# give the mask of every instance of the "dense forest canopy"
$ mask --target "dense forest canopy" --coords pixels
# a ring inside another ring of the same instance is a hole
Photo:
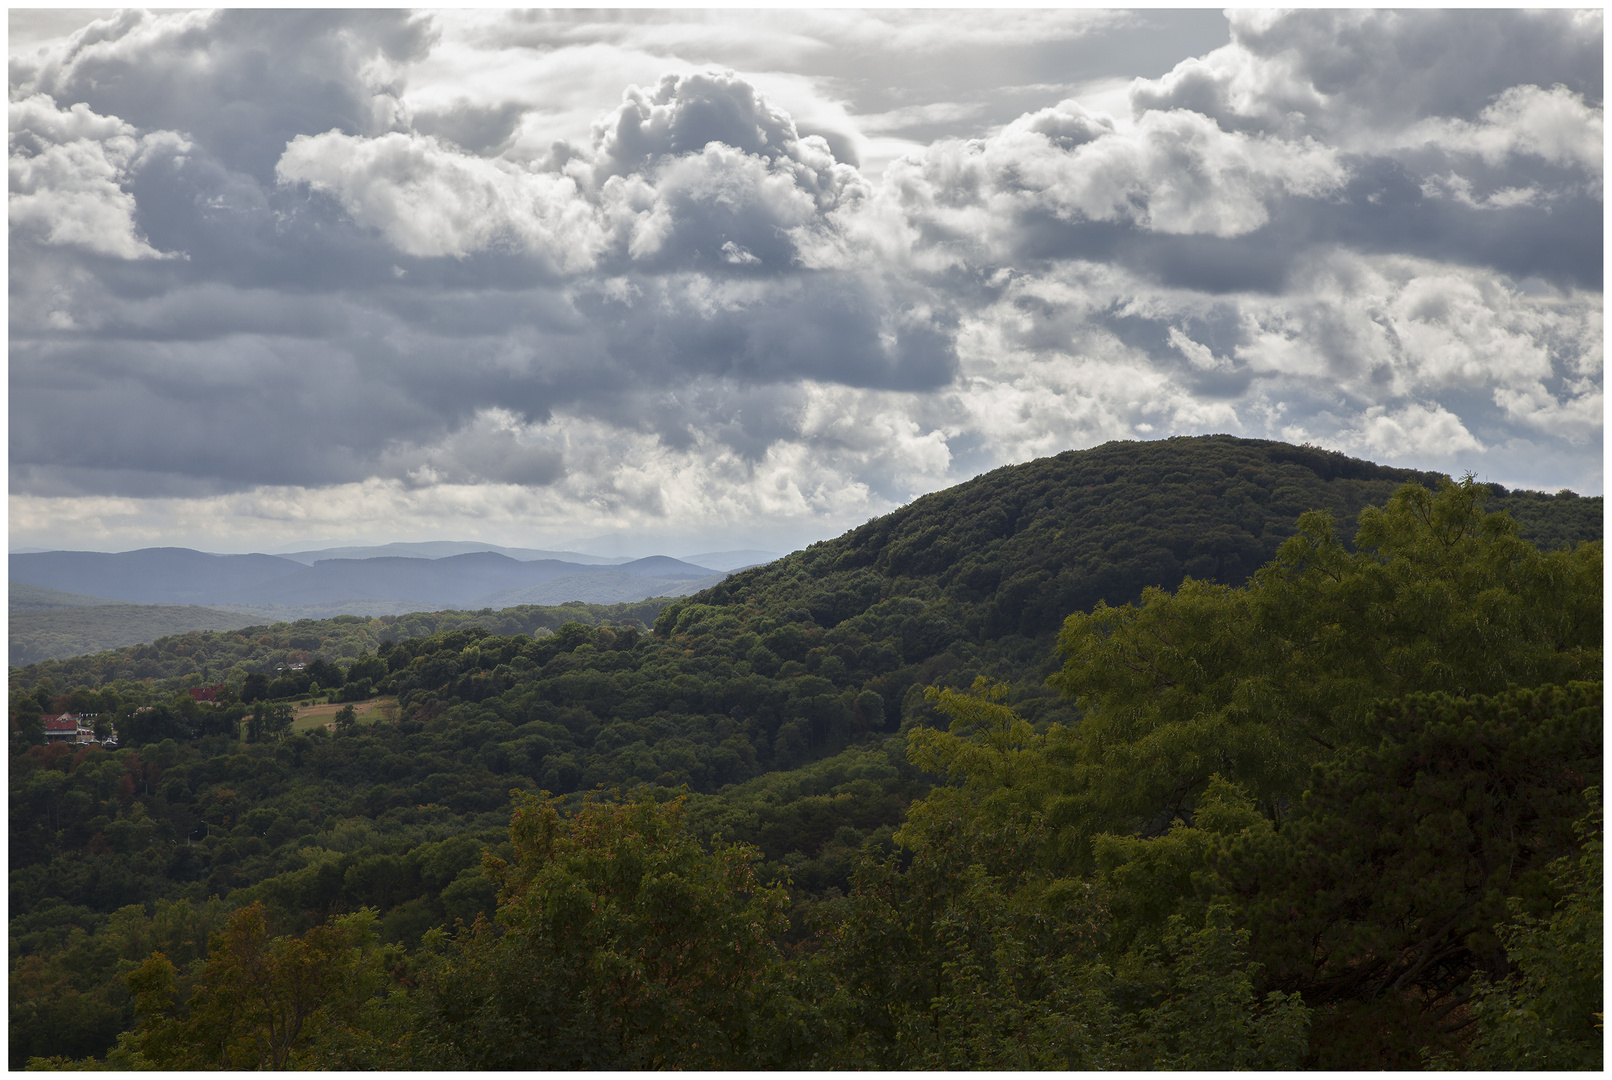
[[[409,1067],[1338,1068],[1599,1066],[1600,888],[1601,500],[1490,489],[1299,447],[1221,437],[1110,445],[999,470],[679,601],[315,621],[175,638],[11,671],[12,1064],[94,1058],[109,1067]],[[112,717],[119,746],[38,745],[38,715],[70,709]],[[291,704],[396,696],[392,719],[294,731]],[[197,704],[186,689],[218,683],[221,703]]]

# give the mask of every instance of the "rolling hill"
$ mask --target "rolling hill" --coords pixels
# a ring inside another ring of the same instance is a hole
[[[1365,505],[1380,505],[1405,482],[1436,487],[1442,474],[1389,467],[1310,447],[1218,435],[1143,442],[1117,442],[994,470],[765,566],[743,571],[685,602],[737,606],[791,604],[807,609],[813,621],[826,629],[865,610],[875,598],[912,594],[944,603],[973,640],[1047,636],[1072,612],[1088,610],[1100,599],[1114,606],[1135,600],[1147,585],[1175,589],[1186,576],[1239,586],[1293,534],[1298,516],[1311,508],[1331,512],[1345,536],[1352,535],[1354,519]],[[1507,490],[1491,484],[1486,509],[1506,512],[1519,521],[1521,536],[1546,549],[1602,538],[1602,498]],[[675,604],[662,617],[677,619]]]
[[[235,630],[253,621],[249,614],[197,606],[165,605],[136,605],[111,602],[99,604],[30,611],[13,611],[9,614],[8,659],[12,665],[30,664],[49,659],[63,659],[146,642],[187,632]]]
[[[56,590],[43,587],[12,582],[8,590],[9,609],[12,613],[23,612],[52,611],[116,604],[117,600]]]

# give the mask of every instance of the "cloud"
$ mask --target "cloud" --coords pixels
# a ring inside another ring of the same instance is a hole
[[[664,156],[701,152],[710,142],[720,143],[748,154],[772,158],[788,155],[799,139],[791,117],[772,107],[754,88],[731,71],[665,76],[652,94],[634,85],[624,93],[621,106],[594,124],[595,177],[600,178],[643,171],[645,166]]]
[[[63,111],[47,95],[35,94],[9,105],[8,216],[13,235],[27,236],[42,244],[75,246],[96,254],[122,259],[157,259],[176,255],[155,250],[135,225],[135,198],[123,186],[152,156],[181,156],[191,145],[169,130],[137,136],[134,128],[117,118],[99,115],[80,102]]]
[[[533,429],[507,410],[489,409],[480,411],[471,422],[434,445],[419,447],[400,442],[383,454],[378,470],[382,475],[399,476],[411,486],[430,486],[440,484],[511,484],[526,487],[545,487],[564,475],[564,457],[562,449],[544,443],[540,435],[534,439]]]
[[[281,183],[301,183],[334,196],[357,224],[376,229],[403,254],[426,258],[505,250],[535,254],[564,274],[585,271],[610,252],[661,271],[692,264],[787,267],[796,260],[796,243],[827,227],[820,217],[871,190],[855,169],[837,162],[823,138],[799,135],[791,119],[730,71],[663,78],[653,94],[630,86],[621,106],[595,124],[592,152],[566,148],[557,171],[464,153],[430,136],[393,132],[367,139],[335,131],[292,139],[275,169]]]
[[[1402,145],[1430,144],[1450,153],[1474,154],[1491,166],[1503,164],[1509,156],[1534,156],[1550,164],[1581,169],[1598,177],[1602,170],[1604,147],[1604,120],[1601,110],[1587,107],[1583,95],[1558,84],[1546,90],[1534,85],[1513,86],[1501,92],[1474,122],[1455,118],[1432,118],[1409,126],[1399,138]]]
[[[879,113],[862,115],[856,118],[857,127],[863,132],[871,134],[906,130],[912,128],[954,124],[959,121],[972,119],[983,113],[983,107],[977,103],[936,102],[917,105],[911,105]]]
[[[12,58],[11,94],[45,93],[58,101],[82,102],[103,115],[115,115],[140,130],[175,130],[203,146],[228,167],[267,180],[286,143],[295,136],[337,129],[353,134],[379,134],[407,122],[399,101],[406,64],[430,48],[434,37],[429,17],[394,11],[292,11],[230,9],[159,14],[127,9],[92,22],[42,58]]]
[[[1225,357],[1216,357],[1209,348],[1193,340],[1178,327],[1169,327],[1169,341],[1188,361],[1193,368],[1204,371],[1228,370],[1231,366],[1230,360]]]
[[[1162,78],[1136,80],[1130,97],[1136,112],[1188,108],[1219,121],[1225,127],[1315,137],[1347,150],[1362,151],[1393,144],[1403,130],[1435,117],[1474,122],[1501,91],[1520,86],[1549,87],[1559,84],[1599,106],[1602,96],[1601,11],[1353,10],[1256,10],[1230,12],[1231,43],[1204,56],[1185,59]]]
[[[1486,449],[1466,428],[1458,417],[1438,404],[1412,403],[1390,412],[1386,406],[1371,406],[1360,419],[1359,426],[1342,431],[1323,441],[1323,445],[1330,445],[1380,461],[1395,462],[1444,462],[1481,453]]]
[[[1084,255],[1105,247],[1110,256],[1144,262],[1159,252],[1170,266],[1186,262],[1180,239],[1232,241],[1261,232],[1286,201],[1331,198],[1349,176],[1337,154],[1323,146],[1223,131],[1204,116],[1188,112],[1148,113],[1139,123],[1123,125],[1070,101],[1023,117],[992,138],[941,142],[890,167],[877,197],[858,209],[863,221],[840,221],[843,228],[886,258],[898,258],[932,270],[975,263],[1015,264]],[[1233,283],[1232,259],[1220,258],[1212,276]],[[1263,266],[1281,265],[1282,254],[1261,259]]]
[[[419,258],[462,257],[478,250],[517,250],[536,254],[563,272],[590,268],[604,237],[588,207],[577,198],[576,183],[568,177],[527,170],[509,162],[486,159],[453,150],[433,137],[394,132],[368,140],[332,130],[316,136],[300,135],[290,141],[275,168],[281,183],[305,183],[314,191],[331,194],[358,225],[377,229],[399,252]]]
[[[1599,12],[1257,12],[1219,15],[1020,12],[986,21],[977,13],[228,12],[111,14],[11,61],[11,456],[14,542],[68,529],[159,532],[162,519],[240,537],[365,529],[502,530],[505,543],[635,529],[729,535],[738,522],[808,540],[993,466],[1112,439],[1217,432],[1314,441],[1411,465],[1469,455],[1516,483],[1598,485],[1602,401],[1600,101]]]
[[[1042,192],[1043,202],[1061,216],[1076,214],[1093,221],[1130,220],[1147,231],[1232,237],[1251,232],[1269,221],[1268,202],[1280,195],[1316,196],[1333,192],[1346,176],[1333,150],[1311,143],[1299,144],[1223,131],[1198,113],[1179,110],[1146,114],[1132,133],[1107,135],[1076,146],[1063,156],[1024,161],[1024,177]]]

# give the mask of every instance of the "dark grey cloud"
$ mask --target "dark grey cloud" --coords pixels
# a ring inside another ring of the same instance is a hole
[[[395,118],[388,104],[403,87],[376,72],[376,62],[399,64],[421,57],[434,41],[429,19],[397,10],[227,9],[160,24],[144,11],[124,10],[79,32],[60,56],[36,67],[12,60],[10,78],[14,89],[20,82],[65,104],[83,101],[98,113],[117,116],[142,129],[171,129],[187,134],[228,167],[268,182],[286,142],[297,134],[335,129],[365,135],[389,129]]]
[[[1429,197],[1415,177],[1394,160],[1379,158],[1352,162],[1352,177],[1340,200],[1292,209],[1292,229],[1304,228],[1312,243],[1340,243],[1366,251],[1405,253],[1431,259],[1486,266],[1515,279],[1536,276],[1567,287],[1601,290],[1603,275],[1603,201],[1599,192],[1584,191],[1581,183],[1555,181],[1550,168],[1537,168],[1530,175],[1548,189],[1565,193],[1560,197],[1535,205],[1495,208],[1466,206],[1450,198]]]
[[[950,382],[956,368],[947,315],[902,325],[899,299],[878,284],[852,275],[826,274],[798,278],[786,288],[766,291],[752,302],[707,315],[694,315],[678,304],[677,289],[661,287],[664,303],[632,307],[614,319],[608,306],[591,309],[595,320],[609,328],[608,350],[625,371],[652,371],[657,367],[749,382],[795,381],[803,375],[854,387],[913,390],[933,389]]]
[[[765,67],[827,80],[862,114],[880,113],[915,103],[968,100],[980,105],[975,135],[1045,103],[1046,88],[1104,79],[1162,76],[1183,56],[1201,55],[1230,39],[1226,20],[1219,10],[1027,12],[985,8],[946,11],[741,11],[721,12],[568,10],[510,11],[499,37],[546,53],[562,43],[609,41],[619,46],[674,53],[691,64],[726,68]],[[691,33],[688,26],[704,22],[710,33]]]
[[[530,424],[545,421],[558,406],[607,415],[625,388],[669,390],[700,376],[759,385],[812,378],[860,387],[931,389],[946,384],[956,371],[948,311],[908,319],[899,293],[915,291],[862,273],[802,272],[788,227],[835,204],[851,174],[822,145],[804,147],[791,121],[731,74],[664,80],[655,95],[633,98],[599,127],[602,172],[650,174],[668,221],[654,250],[634,257],[623,246],[604,253],[601,273],[617,272],[615,295],[580,284],[567,292],[521,252],[474,252],[457,259],[406,257],[348,216],[327,194],[284,185],[265,186],[201,152],[155,161],[131,181],[144,233],[159,249],[187,254],[155,275],[109,272],[93,323],[51,344],[14,337],[13,385],[49,406],[93,413],[121,401],[141,422],[114,421],[61,458],[26,419],[13,425],[15,485],[38,492],[70,472],[73,489],[112,492],[128,482],[117,463],[131,457],[218,488],[357,481],[373,473],[542,485],[564,473],[556,451],[502,457],[464,432],[478,412],[497,407]],[[134,396],[85,394],[111,374],[96,341],[146,342],[135,364],[126,351],[115,366],[138,386]],[[191,380],[207,352],[239,354],[239,335],[252,335],[257,355],[233,380]],[[652,427],[674,446],[702,423],[680,417]],[[754,453],[754,438],[726,420],[704,426]],[[51,388],[63,371],[79,374],[72,392]],[[168,440],[162,431],[186,423],[187,437]],[[199,452],[211,443],[229,444],[220,454]],[[767,161],[784,162],[781,176],[767,171]]]
[[[1340,245],[1371,253],[1399,254],[1487,267],[1518,281],[1532,276],[1566,287],[1601,290],[1603,282],[1603,201],[1587,193],[1575,193],[1543,205],[1488,209],[1425,195],[1420,182],[1393,158],[1353,158],[1349,182],[1332,199],[1281,199],[1271,203],[1271,222],[1245,235],[1232,237],[1162,235],[1128,224],[1065,220],[1043,210],[1026,211],[1019,223],[1019,256],[1029,260],[1090,259],[1119,263],[1164,285],[1221,294],[1251,291],[1276,294],[1285,288],[1291,268],[1319,246]]]

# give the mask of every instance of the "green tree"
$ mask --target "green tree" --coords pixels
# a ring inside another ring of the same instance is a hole
[[[1509,919],[1497,930],[1510,960],[1511,973],[1498,981],[1478,980],[1472,1006],[1477,1034],[1464,1061],[1468,1067],[1499,1070],[1602,1070],[1604,1062],[1603,1023],[1604,920],[1602,815],[1598,788],[1584,793],[1594,807],[1576,826],[1583,846],[1575,855],[1563,857],[1550,867],[1551,876],[1561,895],[1547,915],[1536,917],[1518,897],[1508,902]],[[1454,1064],[1451,1055],[1442,1055],[1439,1064]]]
[[[254,743],[279,739],[290,729],[294,718],[294,712],[290,705],[282,704],[272,704],[259,700],[248,718],[247,740]]]
[[[620,805],[589,798],[572,817],[562,817],[558,800],[520,794],[510,830],[515,860],[487,863],[501,884],[496,928],[480,918],[451,944],[438,940],[439,961],[425,970],[422,1061],[439,1068],[733,1068],[756,1063],[765,1040],[761,1029],[781,959],[773,937],[785,927],[783,890],[756,881],[753,849],[725,844],[708,853],[683,828],[681,799],[659,804],[642,795]]]
[[[1308,1049],[1311,1016],[1300,995],[1271,990],[1261,1000],[1256,989],[1262,973],[1258,964],[1247,961],[1248,931],[1235,928],[1233,906],[1219,903],[1210,908],[1198,930],[1180,915],[1171,917],[1160,948],[1147,945],[1125,955],[1118,966],[1125,996],[1134,999],[1144,993],[1147,1006],[1123,1018],[1119,1038],[1121,1067],[1155,1070],[1273,1070],[1298,1068]]]
[[[317,687],[327,691],[336,689],[343,685],[345,678],[340,668],[326,660],[319,658],[309,663],[305,671],[310,680],[310,688]]]
[[[1070,616],[1058,640],[1064,666],[1050,681],[1083,709],[1070,787],[1052,817],[1075,830],[1077,859],[1089,860],[1088,837],[1112,830],[1157,834],[1176,821],[1190,823],[1193,803],[1215,773],[1246,787],[1266,814],[1278,822],[1300,793],[1312,763],[1362,739],[1374,700],[1438,690],[1465,695],[1599,676],[1601,660],[1601,544],[1544,554],[1518,538],[1509,517],[1481,512],[1486,489],[1469,478],[1433,493],[1419,486],[1404,486],[1384,508],[1363,511],[1353,552],[1336,536],[1330,518],[1314,512],[1301,516],[1298,532],[1244,590],[1187,580],[1174,594],[1148,589],[1140,604]]]
[[[32,696],[13,689],[11,694],[10,709],[10,732],[13,745],[19,747],[45,744],[45,738],[42,717],[43,713],[36,699]]]
[[[1070,767],[1078,747],[1071,729],[1057,724],[1040,733],[1002,702],[1009,688],[979,677],[967,692],[930,687],[924,698],[950,721],[947,731],[917,726],[908,733],[907,758],[919,768],[945,776],[952,783],[937,788],[908,809],[907,820],[895,836],[904,845],[920,852],[933,845],[954,844],[959,823],[971,838],[968,845],[981,855],[989,872],[1002,875],[1028,862],[1053,872],[1064,865],[1048,815],[1075,779]]]
[[[994,862],[990,829],[976,830],[966,816],[934,817],[911,861],[866,853],[854,872],[851,895],[821,907],[820,952],[809,962],[821,970],[819,997],[830,1037],[820,1038],[809,1063],[816,1068],[903,1069],[1090,1069],[1119,1067],[1118,1022],[1107,971],[1092,962],[1101,915],[1084,885],[1033,873],[990,874],[981,860]]]
[[[246,675],[242,687],[240,698],[243,703],[250,703],[266,698],[270,679],[263,672],[254,672]]]
[[[1582,785],[1599,774],[1602,757],[1602,684],[1576,684],[1468,698],[1422,694],[1380,706],[1368,728],[1376,741],[1317,767],[1304,799],[1284,829],[1242,829],[1209,856],[1219,890],[1235,898],[1270,987],[1302,992],[1317,1013],[1317,1064],[1325,1068],[1414,1068],[1422,1046],[1446,1047],[1463,1022],[1453,1014],[1467,1001],[1474,976],[1499,977],[1513,961],[1506,933],[1521,946],[1540,940],[1536,931],[1502,930],[1509,910],[1539,915],[1562,890],[1552,887],[1548,865],[1576,849],[1573,823],[1586,812]],[[1587,1009],[1563,1014],[1564,1026],[1583,1038]],[[1563,986],[1583,984],[1566,977],[1575,964],[1587,963],[1582,949],[1558,970]]]
[[[851,896],[825,905],[820,961],[834,990],[828,1004],[841,1038],[818,1056],[817,1065],[870,1068],[1274,1068],[1295,1066],[1305,1051],[1309,1012],[1297,995],[1256,992],[1261,970],[1246,957],[1247,931],[1232,926],[1226,905],[1178,912],[1174,896],[1152,897],[1162,908],[1148,920],[1152,933],[1139,938],[1134,909],[1116,921],[1111,910],[1122,890],[1105,880],[1071,877],[1057,855],[1046,813],[1069,777],[1051,740],[1061,731],[1040,732],[1000,702],[1008,689],[979,680],[969,693],[931,688],[926,698],[951,722],[948,732],[916,727],[908,734],[908,755],[917,766],[946,774],[953,782],[914,802],[896,839],[910,851],[901,858],[863,857]],[[1171,843],[1135,841],[1179,870],[1127,882],[1131,892],[1181,891],[1212,843],[1183,841],[1171,833]],[[1229,789],[1203,818],[1212,836],[1270,824]]]

